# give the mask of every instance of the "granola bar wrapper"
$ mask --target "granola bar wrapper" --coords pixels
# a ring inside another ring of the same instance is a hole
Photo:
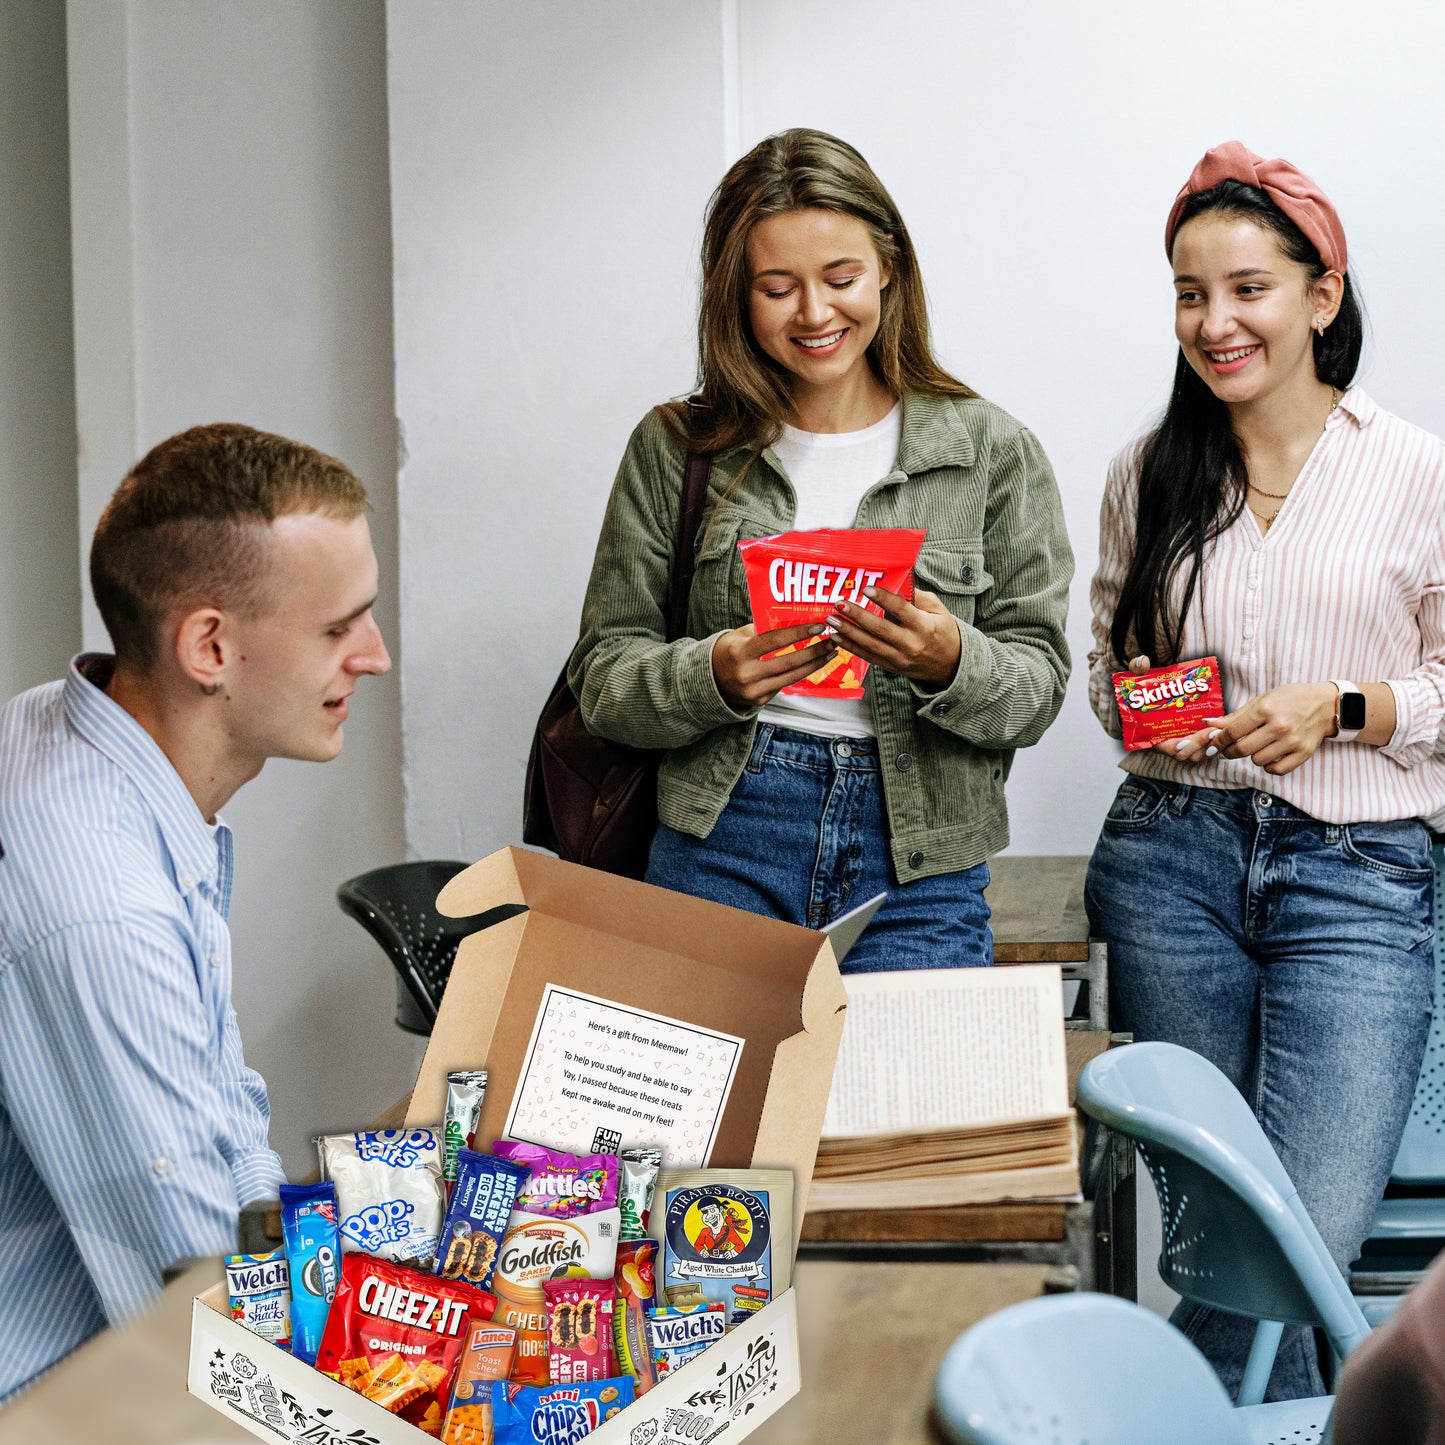
[[[1156,742],[1183,737],[1200,730],[1208,719],[1226,714],[1217,659],[1212,656],[1155,668],[1140,674],[1121,672],[1112,674],[1126,751],[1151,748]]]
[[[612,1280],[562,1278],[544,1281],[542,1285],[548,1324],[548,1364],[551,1383],[570,1383],[610,1378],[617,1372],[614,1361],[613,1328],[615,1289]]]
[[[884,609],[862,595],[865,588],[877,586],[912,600],[914,587],[913,568],[927,532],[920,529],[816,529],[739,542],[755,625],[759,633],[807,623],[824,623],[841,601],[850,601],[880,616]],[[841,646],[831,659],[808,677],[783,689],[785,693],[836,698],[862,698],[868,663]],[[812,644],[807,639],[769,655],[778,656]]]
[[[498,1303],[493,1296],[469,1286],[358,1253],[343,1255],[340,1281],[316,1358],[316,1368],[432,1436],[438,1436],[472,1324],[490,1319]]]

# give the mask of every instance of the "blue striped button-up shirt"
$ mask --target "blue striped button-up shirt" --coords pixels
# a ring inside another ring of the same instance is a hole
[[[92,656],[77,659],[65,680],[23,693],[0,710],[0,1261],[0,1403],[103,1326],[123,1323],[156,1298],[164,1269],[184,1259],[233,1251],[240,1205],[274,1196],[285,1175],[267,1141],[269,1108],[263,1080],[245,1065],[230,989],[228,913],[232,875],[232,836],[224,823],[208,826],[177,772],[148,733],[102,691],[111,660]]]

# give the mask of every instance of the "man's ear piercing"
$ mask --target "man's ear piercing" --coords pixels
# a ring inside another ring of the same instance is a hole
[[[209,685],[201,684],[200,689],[205,696],[212,697],[220,693],[222,685],[220,682],[215,682]]]

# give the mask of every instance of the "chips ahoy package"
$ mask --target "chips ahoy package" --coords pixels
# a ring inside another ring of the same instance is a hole
[[[1139,674],[1120,672],[1112,675],[1121,721],[1125,748],[1130,751],[1147,749],[1160,741],[1184,737],[1201,729],[1207,719],[1226,714],[1217,659],[1213,656],[1159,667]]]
[[[759,633],[810,623],[822,623],[845,600],[881,616],[884,609],[863,595],[864,589],[877,586],[911,600],[913,596],[913,567],[927,533],[920,529],[824,529],[776,535],[737,543],[744,562],[754,623]],[[833,656],[808,677],[783,689],[785,693],[836,698],[861,698],[868,663],[841,646]],[[812,639],[779,650],[774,657],[810,645]]]

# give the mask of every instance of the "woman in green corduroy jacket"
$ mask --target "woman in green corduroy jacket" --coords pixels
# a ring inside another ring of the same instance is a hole
[[[762,142],[728,170],[709,204],[703,244],[697,395],[653,410],[632,433],[607,509],[568,676],[590,731],[634,746],[665,749],[647,881],[819,929],[880,891],[888,897],[844,964],[848,971],[989,964],[986,859],[1009,841],[1004,786],[1015,748],[1036,742],[1059,711],[1070,664],[1063,631],[1072,560],[1053,472],[1034,436],[945,371],[932,355],[922,280],[909,236],[888,193],[855,149],[816,130],[790,130]],[[738,541],[815,527],[927,528],[912,600],[871,588],[884,616],[842,602],[824,624],[758,633],[752,624]],[[683,639],[663,640],[684,472],[690,451],[714,456]],[[840,645],[870,663],[862,699],[801,696],[781,690],[823,667]]]

